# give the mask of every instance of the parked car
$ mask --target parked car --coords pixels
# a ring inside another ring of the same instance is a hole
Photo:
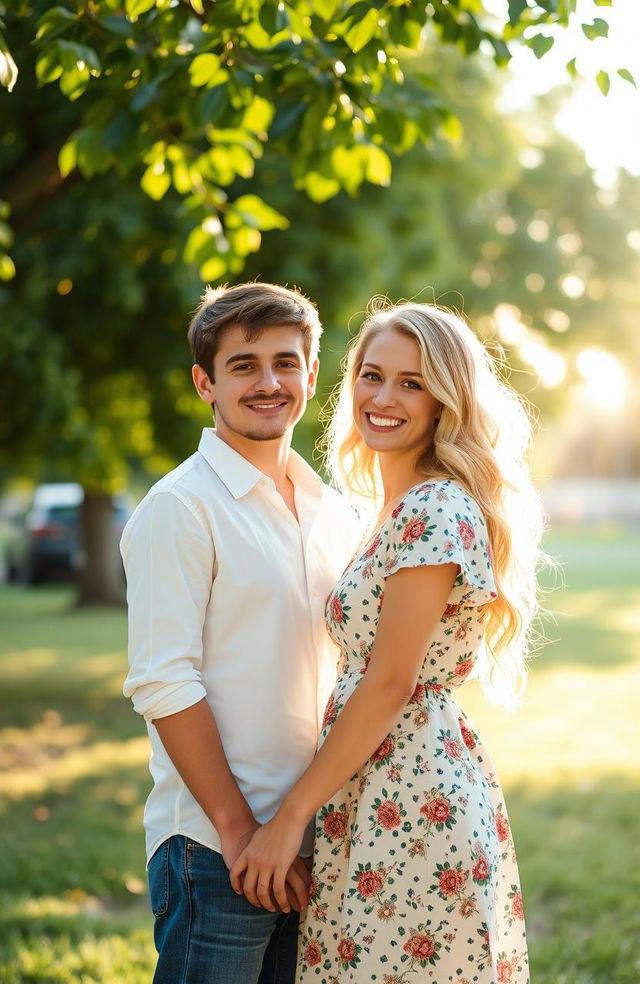
[[[82,562],[82,549],[80,520],[81,508],[84,496],[82,486],[76,483],[47,483],[35,487],[32,505],[18,533],[14,533],[8,542],[6,566],[9,580],[32,584],[44,581],[73,579]],[[114,497],[114,538],[119,536],[131,510],[129,503],[124,497]]]

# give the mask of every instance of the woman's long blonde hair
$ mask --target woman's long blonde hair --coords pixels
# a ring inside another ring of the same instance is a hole
[[[432,440],[417,463],[419,475],[431,479],[452,479],[465,489],[478,503],[487,525],[499,597],[483,608],[486,656],[477,671],[490,697],[504,703],[512,702],[523,686],[526,676],[526,659],[531,643],[531,623],[537,609],[536,575],[543,524],[540,500],[530,480],[526,457],[531,438],[531,421],[523,402],[499,377],[497,365],[465,322],[457,315],[438,306],[409,303],[391,306],[383,299],[373,299],[361,329],[349,347],[325,442],[327,465],[337,485],[351,498],[366,498],[379,508],[383,492],[377,454],[363,442],[353,418],[353,393],[370,339],[389,328],[414,339],[420,350],[422,375],[430,392],[442,407]]]

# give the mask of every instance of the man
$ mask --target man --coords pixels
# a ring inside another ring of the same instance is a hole
[[[207,291],[189,326],[194,383],[200,399],[212,405],[217,429],[204,429],[198,451],[156,484],[140,504],[124,530],[121,546],[128,582],[130,670],[123,690],[146,720],[152,747],[150,769],[155,783],[144,809],[150,892],[159,957],[153,984],[289,984],[295,973],[297,913],[307,902],[309,873],[301,857],[295,860],[287,877],[288,911],[258,909],[232,890],[228,871],[259,825],[267,821],[313,757],[325,705],[334,681],[336,653],[325,632],[324,603],[355,547],[356,530],[351,511],[290,448],[292,432],[315,389],[321,328],[315,307],[298,292],[268,284],[254,283]],[[311,852],[311,830],[301,852]]]

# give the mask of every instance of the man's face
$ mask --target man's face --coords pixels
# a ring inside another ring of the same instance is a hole
[[[286,326],[266,327],[257,340],[247,343],[242,328],[234,326],[224,331],[214,360],[213,373],[215,382],[209,385],[215,412],[217,434],[232,445],[235,437],[256,441],[279,440],[289,433],[303,414],[308,399],[314,395],[318,361],[307,367],[302,334],[297,329]]]

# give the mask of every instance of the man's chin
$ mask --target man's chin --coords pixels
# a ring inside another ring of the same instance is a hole
[[[262,442],[280,440],[285,436],[290,428],[280,426],[267,429],[253,430],[245,431],[243,435],[246,439],[258,442]]]

